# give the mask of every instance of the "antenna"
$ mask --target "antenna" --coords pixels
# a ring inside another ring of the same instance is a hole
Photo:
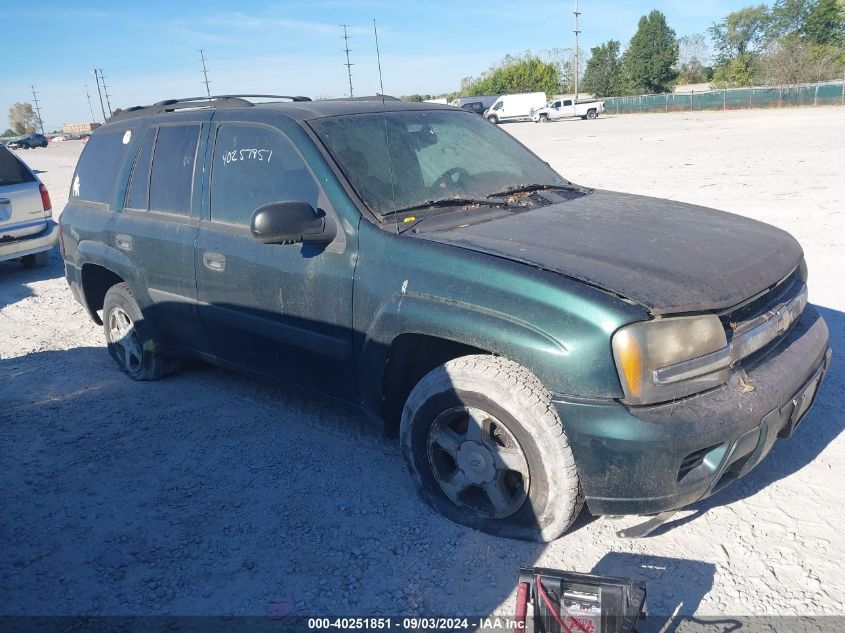
[[[99,69],[100,79],[102,81],[103,91],[106,100],[106,104],[109,112],[109,117],[113,114],[109,98],[110,96],[107,90],[107,86],[105,82],[106,77],[105,77],[103,69]]]
[[[93,110],[93,108],[91,102],[91,98],[88,89],[87,84],[84,84],[84,86],[85,92],[89,107],[89,110],[91,115],[91,119],[92,123],[95,119],[95,116]]]
[[[376,21],[374,17],[373,22],[375,41],[377,57],[379,75],[380,87],[380,91],[382,98],[383,104],[384,106],[384,92],[382,76],[382,72],[380,60],[380,55],[378,39],[378,35],[376,25]]]
[[[102,95],[100,88],[99,76],[96,68],[92,70],[92,74],[94,74],[96,83],[102,112],[104,122],[106,119],[105,110],[103,102]]]
[[[36,91],[35,90],[35,86],[31,85],[32,94],[34,103],[38,118],[38,120],[42,136],[44,133],[44,127]]]
[[[208,97],[211,97],[210,92],[208,76],[207,75],[206,60],[204,56],[204,49],[199,49],[203,71],[204,79],[204,83],[206,87]]]
[[[575,36],[575,58],[574,81],[574,91],[575,93],[573,103],[577,103],[579,89],[578,85],[579,81],[580,61],[579,56],[579,35],[581,31],[579,29],[579,16],[580,16],[578,0],[575,0],[575,9],[574,13],[575,19],[575,28],[574,32]]]
[[[351,75],[351,66],[354,65],[350,62],[350,58],[349,56],[350,50],[348,46],[348,41],[349,37],[347,33],[347,29],[349,25],[345,24],[339,25],[343,28],[344,32],[343,37],[345,41],[346,65],[348,73],[349,85],[349,97],[352,98],[353,96],[352,80]]]

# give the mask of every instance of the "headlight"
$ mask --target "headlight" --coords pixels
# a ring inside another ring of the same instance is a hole
[[[612,348],[625,396],[625,401],[631,404],[645,404],[665,401],[692,394],[723,383],[727,379],[729,362],[722,361],[727,345],[725,330],[717,316],[674,317],[634,323],[621,328],[613,335]],[[711,372],[701,375],[701,371],[691,371],[688,376],[676,370],[662,371],[673,366],[686,368],[700,363],[686,363],[699,360],[702,367],[713,368]]]

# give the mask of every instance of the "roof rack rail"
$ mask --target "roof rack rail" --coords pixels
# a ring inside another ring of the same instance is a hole
[[[166,112],[170,112],[181,109],[201,108],[252,107],[254,103],[248,100],[257,98],[266,99],[286,99],[295,102],[311,101],[310,97],[300,96],[278,95],[242,94],[235,95],[216,95],[163,100],[151,105],[130,107],[108,118],[106,123],[142,116]]]

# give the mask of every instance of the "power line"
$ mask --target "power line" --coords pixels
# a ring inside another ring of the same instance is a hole
[[[348,44],[349,37],[347,31],[347,27],[350,25],[344,24],[339,25],[343,28],[344,32],[343,37],[345,41],[346,65],[348,73],[349,87],[349,97],[352,98],[353,96],[352,80],[351,75],[351,66],[353,65],[350,61],[349,55],[350,51]]]
[[[103,102],[102,94],[101,92],[98,71],[96,68],[92,70],[92,74],[94,74],[102,113],[103,117],[104,123],[106,119],[105,108]]]
[[[41,114],[41,112],[34,85],[31,85],[32,94],[35,107],[38,118],[38,120],[42,136],[44,133],[44,129],[43,120]]]
[[[109,112],[110,117],[113,113],[110,103],[109,96],[110,98],[105,80],[106,78],[103,69],[99,69],[100,77],[102,84],[103,88],[103,92],[106,100],[106,104]]]
[[[84,84],[85,92],[89,107],[89,110],[91,115],[91,119],[92,123],[95,119],[95,116],[93,110],[93,108],[91,102],[91,98],[88,89],[87,84]]]
[[[580,16],[578,0],[575,0],[575,9],[574,13],[575,19],[575,28],[574,32],[575,36],[575,58],[574,81],[574,91],[575,93],[573,103],[577,103],[579,89],[578,85],[579,81],[580,61],[579,54],[579,35],[581,32],[579,29],[579,16]]]
[[[207,72],[206,64],[206,60],[204,56],[204,49],[198,49],[200,53],[201,57],[201,61],[203,70],[204,79],[204,83],[206,87],[208,97],[211,97],[210,93],[209,82]]]

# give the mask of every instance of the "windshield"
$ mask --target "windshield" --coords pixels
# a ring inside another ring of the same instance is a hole
[[[523,147],[508,134],[474,114],[458,111],[430,110],[356,115],[327,118],[311,122],[311,126],[324,143],[360,197],[371,210],[381,215],[391,214],[433,201],[451,197],[484,199],[491,194],[525,184],[561,185],[566,182],[546,164]]]

